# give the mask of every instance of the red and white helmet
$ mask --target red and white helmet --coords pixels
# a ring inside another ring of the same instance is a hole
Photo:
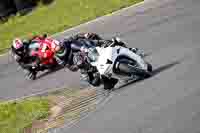
[[[13,48],[17,50],[22,48],[23,47],[23,43],[21,39],[17,38],[13,40],[13,45],[12,43]]]

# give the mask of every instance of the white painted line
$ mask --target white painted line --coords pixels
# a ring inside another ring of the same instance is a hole
[[[34,96],[42,96],[46,94],[48,94],[56,91],[61,91],[63,89],[64,90],[65,88],[55,88],[55,89],[50,89],[50,90],[41,91],[42,92],[34,93],[35,94],[27,95],[27,96],[22,96],[23,97],[15,98],[15,99],[4,100],[8,102],[14,102],[15,101],[23,100],[23,99],[30,98],[30,97],[34,97]],[[67,88],[67,87],[66,87]]]
[[[120,13],[134,7],[142,5],[146,2],[148,1],[145,0],[141,2],[140,2],[128,7],[126,7],[111,13],[97,18],[92,20],[76,26],[68,29],[64,31],[53,34],[52,37],[59,36],[61,34],[63,34],[70,31],[80,27],[83,26],[91,24],[96,22],[107,18],[107,17],[111,17],[111,16],[116,14],[119,13]]]

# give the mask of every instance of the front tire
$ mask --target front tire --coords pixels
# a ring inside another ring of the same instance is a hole
[[[102,76],[102,79],[104,87],[105,90],[109,90],[113,89],[118,82],[118,79],[112,78],[110,78],[110,79],[104,76]]]
[[[28,78],[31,80],[36,80],[36,77],[37,73],[35,72],[30,72],[32,73],[28,74]]]
[[[147,71],[143,73],[143,78],[148,78],[152,76],[152,73],[148,71]]]
[[[151,71],[152,73],[152,65],[148,63],[147,64],[147,70],[141,69],[139,64],[134,60],[128,57],[123,56],[119,58],[116,64],[117,64],[114,70],[114,72],[122,75],[132,76],[135,75],[139,77],[140,78],[147,78],[151,76],[152,75]]]

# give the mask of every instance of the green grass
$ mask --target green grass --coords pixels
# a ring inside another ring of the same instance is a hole
[[[40,6],[34,11],[28,15],[24,16],[16,16],[9,19],[9,21],[3,24],[0,24],[0,49],[4,49],[9,47],[11,43],[13,38],[18,37],[24,37],[22,38],[29,36],[34,33],[35,34],[45,33],[52,34],[74,26],[93,19],[100,16],[110,13],[124,7],[143,1],[144,0],[55,0],[51,5],[47,6]]]
[[[31,125],[33,120],[38,120],[43,119],[48,117],[49,111],[49,104],[47,99],[43,98],[31,98],[18,102],[4,102],[0,103],[0,133],[23,133],[23,129],[26,127],[32,126]]]

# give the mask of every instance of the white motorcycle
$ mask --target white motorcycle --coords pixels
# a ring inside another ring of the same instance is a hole
[[[116,84],[120,81],[128,81],[132,80],[143,79],[151,76],[152,74],[152,65],[145,61],[143,57],[135,53],[131,50],[128,48],[116,45],[116,42],[118,42],[121,40],[118,38],[113,38],[111,44],[110,44],[105,47],[96,47],[90,48],[87,55],[90,63],[93,67],[95,67],[100,76],[100,78],[104,86],[104,89],[110,89],[114,88]]]

